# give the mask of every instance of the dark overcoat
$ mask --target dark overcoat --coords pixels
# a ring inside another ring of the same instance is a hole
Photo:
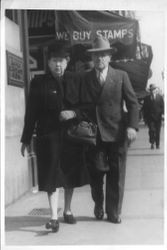
[[[161,122],[161,118],[163,113],[164,113],[164,102],[163,97],[159,94],[157,94],[154,100],[151,97],[151,95],[146,96],[144,100],[143,109],[143,113],[145,122],[148,124],[153,120],[153,121],[157,121]]]
[[[50,74],[37,76],[32,80],[26,108],[25,118],[23,131],[21,139],[21,142],[29,145],[33,134],[35,130],[37,136],[36,143],[37,164],[38,170],[38,180],[39,190],[50,192],[55,191],[56,187],[71,187],[83,185],[88,183],[87,175],[84,171],[83,149],[81,147],[79,151],[75,152],[75,148],[69,146],[72,153],[73,151],[72,160],[71,162],[69,158],[70,156],[68,153],[68,145],[63,144],[63,153],[68,155],[62,155],[62,127],[64,126],[59,120],[59,115],[61,110],[74,108],[77,115],[76,120],[79,116],[79,111],[75,108],[78,98],[78,89],[74,74],[69,73],[65,73],[62,79],[56,79]],[[63,167],[59,157],[63,157],[67,160],[63,162]],[[78,161],[83,164],[78,165]],[[73,165],[69,164],[72,162]]]

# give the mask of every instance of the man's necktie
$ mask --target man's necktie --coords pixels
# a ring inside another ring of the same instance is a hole
[[[153,93],[151,96],[152,101],[153,99],[154,101],[156,97]]]
[[[105,81],[101,72],[98,72],[98,80],[101,86],[103,86],[103,85]]]

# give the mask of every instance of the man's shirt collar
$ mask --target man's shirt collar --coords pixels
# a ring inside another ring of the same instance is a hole
[[[102,75],[105,82],[107,75],[108,71],[108,67],[107,66],[104,70],[100,71],[96,69],[95,68],[97,77],[99,77],[99,74],[103,74]]]

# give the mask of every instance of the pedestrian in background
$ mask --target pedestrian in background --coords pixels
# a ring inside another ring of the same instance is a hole
[[[148,127],[149,135],[149,141],[151,145],[151,149],[154,149],[155,145],[158,150],[160,147],[160,134],[162,122],[162,116],[164,113],[164,102],[163,98],[161,94],[159,94],[157,86],[154,84],[150,84],[149,89],[150,93],[149,95],[145,97],[143,107],[143,116],[145,123]]]
[[[110,45],[108,40],[101,36],[97,36],[93,44],[93,48],[88,50],[92,57],[94,67],[91,71],[87,72],[83,78],[82,91],[81,97],[83,102],[90,104],[90,108],[87,110],[98,127],[97,138],[97,143],[96,147],[90,147],[87,154],[89,173],[90,171],[91,185],[91,191],[92,197],[95,203],[94,212],[95,216],[98,220],[102,220],[104,216],[103,201],[104,203],[103,180],[106,173],[106,207],[105,209],[108,221],[115,223],[121,223],[121,212],[124,189],[126,162],[128,143],[136,139],[136,131],[138,128],[138,104],[137,99],[129,79],[127,73],[123,71],[114,69],[109,66],[111,57],[115,50]],[[124,112],[124,101],[128,112]]]
[[[73,224],[76,222],[71,211],[71,202],[73,190],[73,187],[83,185],[88,183],[87,177],[87,173],[84,174],[80,167],[84,167],[80,163],[79,159],[83,157],[82,148],[78,149],[76,156],[77,165],[74,158],[76,153],[71,154],[71,158],[67,155],[62,155],[62,151],[68,152],[69,147],[64,150],[62,140],[63,121],[66,122],[72,119],[77,119],[77,109],[73,110],[71,109],[77,101],[77,86],[75,83],[75,78],[73,74],[65,72],[70,59],[69,54],[66,49],[62,44],[55,44],[48,47],[48,61],[49,73],[41,76],[37,76],[32,80],[26,108],[25,118],[23,131],[21,139],[22,144],[21,151],[23,157],[26,149],[29,145],[35,128],[37,137],[36,142],[36,148],[38,180],[39,191],[46,191],[48,195],[48,198],[51,211],[51,218],[45,227],[55,232],[59,231],[58,208],[58,202],[59,188],[63,186],[65,190],[64,219],[65,223]],[[64,157],[66,160],[66,165],[62,165],[60,160]],[[75,166],[70,165],[75,162]],[[80,177],[83,173],[84,177]]]

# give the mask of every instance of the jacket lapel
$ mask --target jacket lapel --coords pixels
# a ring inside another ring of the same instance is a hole
[[[104,98],[104,96],[106,96],[107,92],[110,96],[114,87],[115,88],[117,81],[117,75],[114,69],[109,66],[107,75],[106,80],[103,86],[100,85],[97,78],[95,69],[94,69],[88,73],[88,77],[86,81],[87,88],[89,89],[89,93],[91,93],[91,95],[95,103]]]
[[[104,95],[106,95],[106,93],[110,93],[114,92],[112,91],[114,88],[116,84],[116,77],[115,70],[113,69],[109,66],[107,75],[106,80],[101,90],[100,100],[102,98],[103,98]]]
[[[91,70],[93,71],[90,71],[88,76],[87,83],[86,83],[89,90],[89,94],[90,92],[93,99],[96,103],[100,95],[102,90],[102,86],[99,83],[97,78],[95,69]]]

